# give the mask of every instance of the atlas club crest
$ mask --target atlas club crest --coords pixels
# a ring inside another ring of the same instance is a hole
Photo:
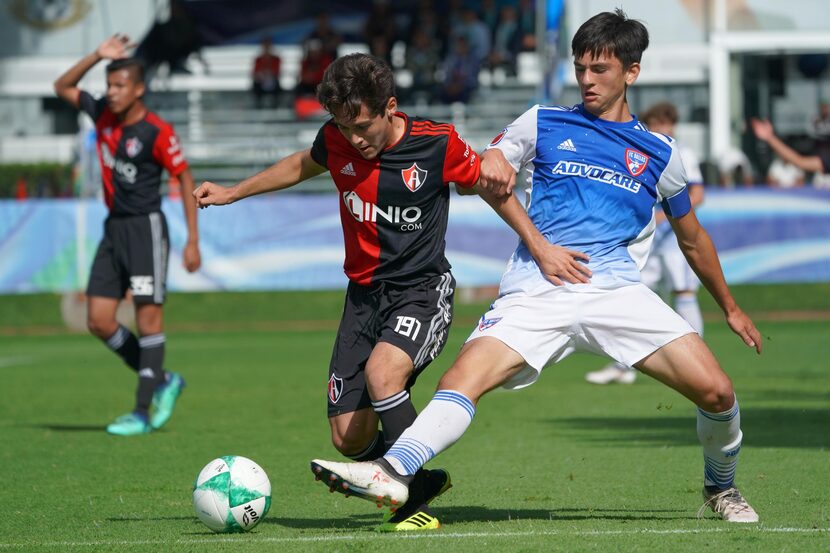
[[[142,150],[143,146],[142,142],[136,137],[132,137],[125,141],[125,147],[127,155],[132,158],[139,154]]]
[[[332,374],[328,383],[328,393],[329,401],[334,404],[339,400],[342,394],[343,388],[343,380],[332,373]]]
[[[406,187],[413,192],[417,191],[424,183],[427,177],[428,171],[420,168],[417,163],[413,163],[409,168],[401,171],[403,181]]]
[[[648,156],[639,151],[628,148],[626,148],[625,155],[625,160],[628,171],[632,176],[636,177],[644,172],[650,159]]]

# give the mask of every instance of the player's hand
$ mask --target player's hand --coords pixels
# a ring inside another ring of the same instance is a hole
[[[230,189],[226,187],[207,181],[205,181],[193,191],[193,195],[199,208],[205,208],[211,205],[225,205],[232,202],[232,193]]]
[[[516,174],[514,170],[506,160],[502,152],[497,149],[492,149],[482,153],[481,160],[480,174],[478,185],[483,190],[496,196],[502,198],[510,195],[515,185],[516,178]]]
[[[756,118],[751,118],[750,123],[755,136],[760,140],[767,142],[774,136],[774,130],[772,125],[769,120],[763,120]]]
[[[183,256],[183,264],[186,270],[190,273],[192,273],[199,269],[201,265],[200,251],[197,242],[193,241],[188,241],[184,249]]]
[[[135,44],[130,43],[128,35],[117,33],[116,34],[108,38],[97,47],[96,52],[101,58],[114,60],[127,57],[127,50],[135,47]]]
[[[726,315],[726,319],[728,324],[733,331],[738,334],[746,345],[755,349],[759,355],[762,351],[762,341],[760,333],[751,320],[739,307],[735,307],[735,309]]]
[[[563,285],[563,281],[574,284],[590,282],[589,278],[592,273],[589,268],[582,264],[579,260],[589,261],[589,256],[584,253],[546,242],[534,255],[542,273],[549,281],[558,286]]]

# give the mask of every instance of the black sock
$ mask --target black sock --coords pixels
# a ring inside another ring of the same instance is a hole
[[[384,434],[382,430],[379,430],[371,444],[370,444],[362,451],[353,455],[347,455],[351,460],[358,462],[375,460],[383,455],[387,449],[384,438]]]
[[[385,445],[384,452],[390,448],[397,440],[404,431],[414,422],[417,417],[417,413],[411,400],[408,390],[402,390],[402,391],[387,398],[372,402],[372,406],[380,418],[383,430]]]
[[[138,372],[139,380],[136,396],[136,412],[147,416],[152,401],[152,397],[156,387],[164,381],[163,363],[165,350],[165,337],[163,333],[143,336],[139,339],[140,353],[140,368]]]
[[[135,335],[123,325],[119,325],[115,333],[105,341],[107,346],[122,358],[125,363],[136,372],[139,370],[139,342]]]
[[[389,397],[372,403],[373,408],[378,414],[381,420],[385,441],[383,453],[389,449],[406,429],[417,419],[417,413],[411,400],[408,390],[404,390]],[[423,496],[423,484],[422,479],[424,470],[420,469],[414,476],[408,479],[410,496],[406,503],[397,510],[389,522],[399,522],[420,511],[429,512]],[[394,471],[383,459],[378,459],[382,464],[387,466]]]

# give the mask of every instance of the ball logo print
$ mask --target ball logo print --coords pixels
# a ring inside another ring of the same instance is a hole
[[[644,172],[648,164],[650,157],[638,151],[628,148],[627,147],[625,159],[627,168],[631,175],[635,177],[638,176]]]
[[[401,171],[403,181],[406,187],[413,192],[417,191],[422,186],[426,179],[428,174],[428,171],[422,169],[414,162],[410,167]]]
[[[219,533],[241,532],[248,531],[255,527],[269,511],[271,502],[271,484],[264,470],[255,462],[245,457],[231,455],[214,459],[204,467],[197,477],[193,487],[193,505],[198,518],[213,531]]]

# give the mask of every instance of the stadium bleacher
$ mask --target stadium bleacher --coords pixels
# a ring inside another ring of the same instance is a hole
[[[147,101],[149,106],[174,125],[185,147],[197,182],[208,179],[222,183],[231,183],[263,169],[282,157],[312,144],[323,117],[299,121],[291,108],[255,109],[250,92],[250,66],[257,52],[257,45],[205,48],[202,54],[208,68],[192,59],[188,66],[192,73],[167,75],[162,71],[153,77]],[[469,104],[402,105],[401,109],[407,113],[453,123],[474,148],[482,149],[501,128],[495,128],[515,118],[530,104],[536,90],[537,68],[534,55],[527,55],[520,64],[520,74],[511,78],[482,71],[480,91]],[[42,98],[52,96],[51,81],[75,61],[61,58],[39,59],[36,64],[25,58],[11,58],[2,62],[4,69],[14,72],[14,78],[4,79],[0,85],[0,95]],[[0,139],[0,151],[12,152],[36,160],[70,161],[78,138],[71,135],[18,134]],[[282,45],[275,48],[283,63],[281,83],[284,90],[291,90],[295,84],[302,52],[298,45]],[[98,64],[81,85],[98,95],[104,91],[104,64]],[[320,177],[302,186],[305,191],[330,190],[329,177]],[[361,45],[342,45],[341,54],[362,50]],[[406,83],[408,75],[401,69],[399,78]]]

